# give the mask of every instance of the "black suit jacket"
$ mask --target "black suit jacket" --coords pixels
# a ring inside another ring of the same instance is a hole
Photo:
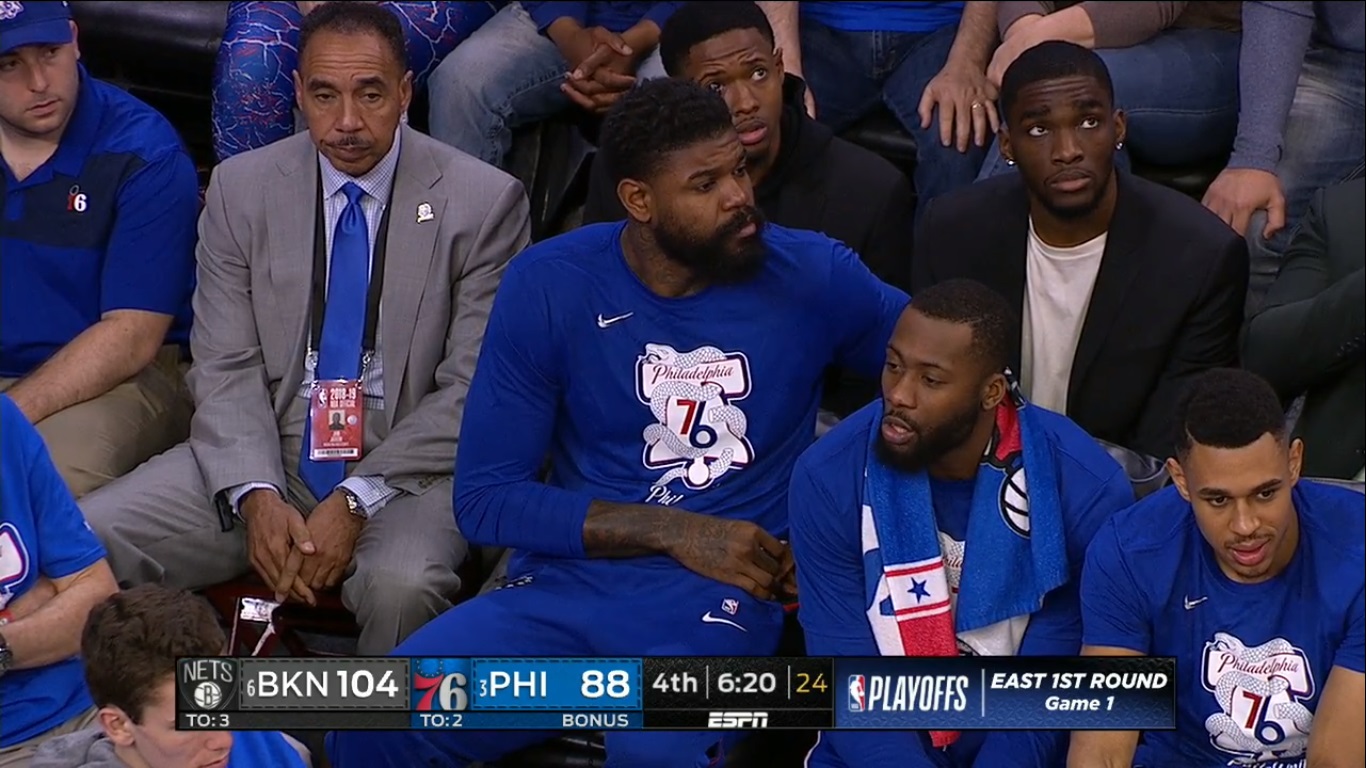
[[[1248,323],[1243,348],[1245,366],[1269,380],[1287,404],[1302,393],[1307,397],[1295,432],[1305,441],[1304,475],[1335,478],[1353,478],[1366,461],[1366,355],[1362,350],[1366,330],[1366,221],[1362,220],[1366,202],[1366,180],[1360,179],[1319,191],[1284,255],[1280,272],[1261,309]]]
[[[1236,365],[1238,338],[1248,281],[1248,255],[1245,241],[1199,203],[1174,191],[1117,170],[1118,194],[1102,260],[1069,377],[1067,415],[1095,437],[1158,457],[1169,456],[1174,442],[1172,422],[1176,405],[1186,381],[1205,369]],[[926,208],[916,236],[912,268],[912,292],[951,278],[971,278],[992,287],[1009,299],[1018,314],[1023,310],[1030,205],[1022,178],[1014,172],[971,185],[936,199]],[[1017,335],[1011,367],[1019,370],[1021,344]]]

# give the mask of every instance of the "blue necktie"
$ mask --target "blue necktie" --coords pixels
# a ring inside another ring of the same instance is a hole
[[[360,374],[370,252],[368,229],[361,202],[366,192],[349,181],[341,189],[348,201],[338,221],[333,236],[321,339],[317,341],[318,356],[315,375],[316,380],[356,379]],[[345,477],[345,461],[314,462],[310,458],[311,424],[306,423],[300,467],[300,477],[319,501],[327,497]]]

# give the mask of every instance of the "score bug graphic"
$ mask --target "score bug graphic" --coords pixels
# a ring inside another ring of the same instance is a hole
[[[459,659],[423,658],[414,660],[412,670],[412,706],[414,711],[421,712],[446,711],[458,712],[467,710],[469,706],[469,683],[471,676],[470,659]]]

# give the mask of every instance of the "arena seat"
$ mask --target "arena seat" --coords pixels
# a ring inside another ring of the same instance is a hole
[[[916,156],[916,143],[914,138],[904,130],[894,116],[883,106],[878,106],[842,133],[842,137],[886,157],[910,177],[914,167]],[[1136,159],[1132,167],[1136,175],[1179,191],[1198,200],[1202,198],[1206,189],[1226,164],[1227,155],[1207,162],[1181,166],[1168,166],[1156,165]]]
[[[1165,487],[1171,480],[1164,461],[1103,440],[1097,440],[1103,449],[1118,462],[1128,478],[1138,500]]]

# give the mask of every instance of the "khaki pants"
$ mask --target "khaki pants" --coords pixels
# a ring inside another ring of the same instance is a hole
[[[98,710],[92,707],[78,716],[47,732],[28,740],[12,746],[0,749],[0,768],[28,768],[38,748],[49,739],[77,732],[95,724]]]
[[[36,425],[46,444],[56,467],[75,497],[79,498],[132,470],[148,459],[174,446],[188,437],[192,403],[184,381],[184,366],[179,363],[179,349],[166,347],[153,364],[103,395],[53,414]],[[17,379],[1,378],[0,389],[2,393],[16,383]]]

